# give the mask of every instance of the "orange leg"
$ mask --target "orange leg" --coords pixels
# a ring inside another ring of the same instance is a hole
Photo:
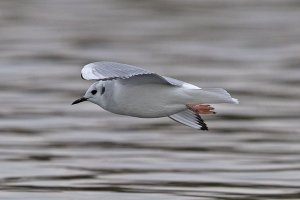
[[[198,114],[215,114],[214,109],[212,106],[204,104],[187,104],[187,108],[194,112]]]

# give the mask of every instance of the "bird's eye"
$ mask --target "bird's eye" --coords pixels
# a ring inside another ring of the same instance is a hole
[[[103,95],[105,91],[105,87],[102,87],[101,94],[102,95]]]
[[[97,90],[93,90],[91,91],[92,95],[95,95],[97,92]]]

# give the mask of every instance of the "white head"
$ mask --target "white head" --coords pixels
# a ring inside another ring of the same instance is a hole
[[[102,106],[105,102],[104,95],[105,91],[106,93],[105,88],[105,82],[101,81],[100,81],[92,84],[88,89],[83,97],[76,100],[72,103],[72,105],[77,104],[84,101],[89,101],[98,105],[102,107]]]

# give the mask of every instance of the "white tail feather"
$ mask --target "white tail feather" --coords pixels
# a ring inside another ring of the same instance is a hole
[[[237,104],[239,103],[237,99],[231,97],[231,96],[227,91],[222,88],[203,88],[201,89],[193,89],[187,90],[187,91],[191,98],[192,98],[190,103],[230,103]]]

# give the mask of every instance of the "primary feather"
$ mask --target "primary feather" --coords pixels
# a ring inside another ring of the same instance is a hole
[[[102,62],[98,62],[92,63],[85,65],[81,71],[81,77],[86,80],[105,80],[122,79],[126,79],[133,78],[136,76],[144,77],[146,79],[151,79],[155,82],[159,82],[162,84],[167,84],[180,87],[184,85],[192,87],[193,85],[184,82],[176,79],[164,76],[161,76],[157,74],[143,69],[135,66],[120,63],[103,61]],[[197,88],[196,86],[193,87]]]
[[[169,118],[173,119],[173,120],[190,127],[203,130],[208,130],[208,128],[206,124],[199,114],[197,114],[193,112],[190,110],[185,110],[180,112],[169,116]]]
[[[101,62],[97,62],[88,64],[84,66],[81,72],[82,76],[83,79],[90,80],[106,80],[120,78],[128,78],[132,76],[143,74],[151,74],[151,72],[145,70],[138,67],[133,66],[125,64],[118,63],[112,62],[103,61]]]

